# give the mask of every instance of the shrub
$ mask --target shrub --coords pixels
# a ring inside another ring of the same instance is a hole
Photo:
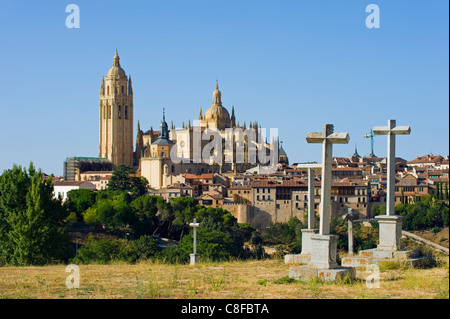
[[[99,263],[101,264],[116,261],[123,261],[132,263],[141,260],[145,260],[153,256],[157,253],[157,243],[151,236],[143,236],[135,241],[131,241],[123,239],[105,239],[97,240],[91,235],[87,240],[85,245],[78,249],[78,255],[72,259],[74,263]]]

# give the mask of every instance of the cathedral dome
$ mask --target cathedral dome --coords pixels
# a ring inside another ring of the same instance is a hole
[[[230,116],[228,111],[222,106],[216,105],[212,105],[205,113],[205,117],[204,115],[205,120],[215,120],[213,121],[219,120],[226,121],[230,121]]]
[[[107,74],[108,77],[111,77],[127,78],[126,74],[122,67],[120,65],[119,61],[120,59],[116,49],[116,53],[114,57],[114,61],[113,65],[109,70]]]
[[[213,93],[213,99],[212,106],[205,112],[204,119],[206,120],[219,121],[229,123],[230,121],[230,117],[229,113],[226,108],[222,106],[221,97],[221,93],[218,88],[218,84],[216,81],[216,88],[214,92]]]

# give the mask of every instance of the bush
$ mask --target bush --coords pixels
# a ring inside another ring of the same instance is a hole
[[[133,241],[122,239],[105,239],[97,240],[91,235],[87,240],[85,245],[78,249],[78,255],[71,260],[75,263],[98,263],[102,264],[117,261],[123,261],[133,263],[142,260],[146,260],[153,256],[157,253],[157,245],[156,240],[149,236],[143,236],[137,240]]]

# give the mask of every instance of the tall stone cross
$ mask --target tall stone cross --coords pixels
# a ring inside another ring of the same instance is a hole
[[[316,227],[315,224],[315,200],[314,202],[315,194],[315,172],[313,171],[317,170],[322,169],[323,165],[321,164],[299,164],[298,163],[297,168],[302,169],[307,169],[308,171],[308,229],[313,229]]]
[[[332,148],[333,144],[347,144],[350,139],[349,134],[345,132],[334,133],[334,126],[331,124],[323,124],[323,132],[311,132],[307,133],[306,139],[308,143],[318,143],[322,144],[322,165],[321,194],[320,217],[319,235],[328,235],[330,230],[331,191],[332,167]]]
[[[387,200],[386,215],[391,216],[395,215],[395,135],[409,135],[411,130],[409,126],[396,126],[396,120],[388,120],[388,126],[377,126],[373,128],[373,135],[388,135],[387,150]]]
[[[199,254],[197,254],[197,233],[196,229],[200,226],[199,222],[198,224],[195,217],[192,224],[191,222],[189,225],[189,226],[193,227],[193,254],[190,254],[190,264],[193,265],[198,261],[198,258]]]

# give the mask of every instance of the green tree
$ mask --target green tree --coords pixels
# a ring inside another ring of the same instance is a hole
[[[89,189],[76,189],[68,192],[67,194],[68,200],[64,204],[70,213],[75,211],[78,223],[83,221],[83,213],[89,208],[95,204],[96,200],[96,195],[94,191]]]
[[[68,216],[68,212],[63,207],[60,200],[53,198],[53,188],[50,177],[43,180],[41,171],[36,171],[31,162],[28,171],[20,166],[14,165],[12,169],[6,170],[0,176],[0,261],[15,265],[40,265],[48,263],[67,260],[71,254],[70,239],[63,220]]]
[[[445,200],[449,200],[449,196],[448,183],[445,183],[445,187],[444,198]]]
[[[130,204],[131,209],[134,215],[134,220],[132,223],[132,225],[134,236],[139,237],[143,235],[151,235],[155,231],[158,224],[158,220],[156,216],[158,209],[157,203],[159,199],[163,198],[159,196],[153,196],[143,195],[133,200]]]
[[[132,167],[124,165],[119,165],[114,171],[110,180],[107,186],[109,190],[113,190],[124,191],[129,192],[133,198],[135,198],[147,194],[149,184],[146,178],[133,176],[135,172]]]
[[[84,222],[90,224],[95,224],[100,223],[111,229],[116,229],[128,225],[132,225],[135,221],[135,217],[130,207],[130,197],[126,193],[118,191],[120,192],[106,193],[100,196],[97,196],[97,200],[95,204],[86,210],[83,214]],[[106,194],[112,196],[103,197]]]

